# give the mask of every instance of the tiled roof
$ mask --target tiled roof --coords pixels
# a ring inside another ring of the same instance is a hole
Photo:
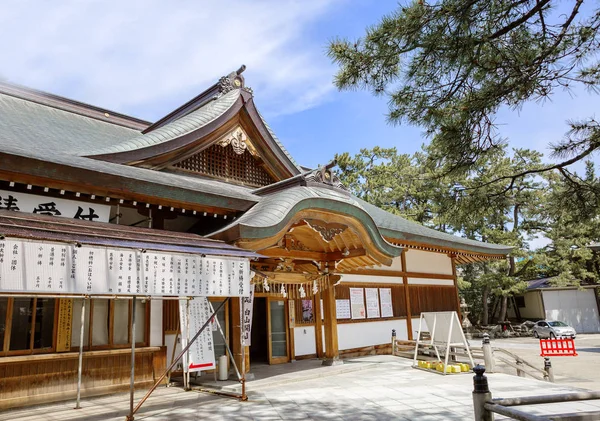
[[[84,155],[100,155],[131,151],[161,144],[191,132],[205,126],[212,121],[216,119],[228,110],[235,102],[239,97],[241,91],[236,89],[211,101],[194,111],[172,122],[145,134],[139,134],[120,143],[112,145],[106,148],[87,151]]]
[[[22,149],[37,153],[41,156],[52,156],[56,154],[75,154],[84,153],[93,149],[106,148],[121,143],[126,139],[140,135],[139,131],[70,112],[47,106],[0,93],[0,147],[7,145],[17,145]]]
[[[249,234],[253,233],[268,236],[270,229],[275,231],[295,213],[304,201],[310,200],[312,208],[318,208],[326,203],[330,210],[335,210],[342,205],[350,205],[370,217],[377,227],[381,236],[401,240],[411,241],[443,247],[459,249],[464,251],[500,255],[505,255],[511,252],[512,247],[487,243],[471,240],[434,230],[392,214],[353,196],[328,188],[297,186],[262,197],[260,202],[227,227],[210,235],[215,235],[237,226],[246,228]]]

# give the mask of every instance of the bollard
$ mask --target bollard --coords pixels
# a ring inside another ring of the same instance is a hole
[[[482,348],[484,360],[484,364],[487,372],[489,373],[493,373],[495,369],[494,364],[494,360],[490,341],[489,334],[485,333],[483,335]]]
[[[549,357],[544,357],[544,369],[546,373],[545,377],[546,377],[549,382],[554,382],[554,377],[553,370],[550,359]]]
[[[396,355],[396,330],[394,329],[392,329],[392,355]]]
[[[487,377],[483,374],[486,370],[484,366],[478,365],[472,369],[477,374],[473,377],[474,389],[472,393],[473,398],[474,416],[475,421],[494,421],[494,416],[492,412],[486,410],[484,406],[486,402],[491,401],[492,395],[488,386]]]

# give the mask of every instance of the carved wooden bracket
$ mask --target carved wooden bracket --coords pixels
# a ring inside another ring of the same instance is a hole
[[[329,242],[338,235],[345,231],[348,227],[345,225],[337,223],[328,223],[320,220],[312,219],[304,219],[305,222],[315,231],[320,234],[323,239],[327,242]]]
[[[223,138],[217,141],[217,144],[223,147],[228,147],[226,146],[231,145],[233,149],[236,154],[241,155],[247,150],[254,156],[258,155],[256,151],[249,141],[247,136],[243,130],[239,127],[235,129]]]

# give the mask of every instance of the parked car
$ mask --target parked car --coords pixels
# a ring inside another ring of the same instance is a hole
[[[576,332],[574,328],[561,321],[540,320],[536,323],[533,328],[533,334],[535,338],[558,338],[569,337],[575,340]]]

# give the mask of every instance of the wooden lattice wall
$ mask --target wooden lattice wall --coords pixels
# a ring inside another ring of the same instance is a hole
[[[229,181],[234,181],[253,186],[263,186],[271,184],[275,182],[265,169],[261,167],[257,159],[253,157],[250,152],[245,151],[241,154],[237,154],[231,146],[221,146],[216,144],[180,162],[173,165],[176,169],[222,179]]]

